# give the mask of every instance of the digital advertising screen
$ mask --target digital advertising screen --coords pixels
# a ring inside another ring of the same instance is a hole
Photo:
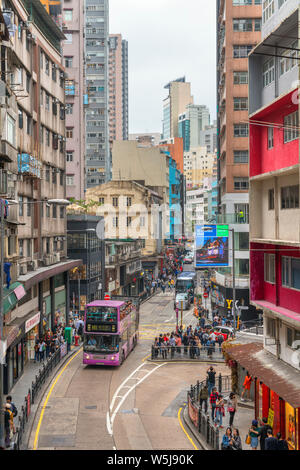
[[[202,225],[200,226],[196,226],[195,249],[195,268],[221,267],[225,267],[229,266],[229,225]]]

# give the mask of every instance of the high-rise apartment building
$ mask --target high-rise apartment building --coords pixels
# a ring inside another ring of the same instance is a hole
[[[111,178],[111,162],[109,144],[108,94],[108,67],[109,45],[109,4],[108,0],[85,0],[85,22],[86,26],[85,33],[86,79],[87,94],[86,123],[86,188],[93,187],[103,183]]]
[[[164,141],[175,137],[179,137],[178,126],[178,119],[179,115],[185,112],[188,104],[193,104],[193,98],[191,95],[191,84],[185,81],[185,77],[182,77],[167,84],[164,88],[169,90],[169,95],[164,99],[163,106],[163,129],[162,138]]]
[[[218,110],[217,123],[217,134],[219,197],[219,210],[218,223],[229,223],[231,228],[235,230],[235,271],[236,275],[237,299],[243,298],[246,306],[249,302],[249,196],[248,191],[249,187],[248,166],[249,154],[248,127],[248,55],[254,46],[260,41],[262,8],[261,3],[256,0],[217,0],[217,106]],[[232,287],[232,279],[230,269],[219,268],[216,281],[222,288],[226,285]],[[241,210],[244,215],[241,219],[237,217]]]
[[[210,153],[216,153],[217,147],[217,124],[215,120],[214,123],[211,125],[206,126],[200,133],[200,146],[206,146],[207,148],[207,152]]]
[[[83,199],[84,195],[85,181],[85,112],[83,99],[85,92],[84,27],[84,0],[41,0],[41,1],[58,26],[63,30],[66,39],[62,44],[62,51],[64,63],[66,70],[65,88],[66,102],[65,106],[66,124],[66,186],[68,198]]]
[[[203,129],[210,124],[210,116],[209,109],[204,105],[198,105],[190,104],[186,107],[186,111],[178,116],[178,136],[183,138],[184,151],[189,151],[191,147],[198,147],[200,144],[200,134]]]
[[[121,34],[111,34],[109,37],[109,127],[110,145],[115,140],[128,140],[128,43],[126,40],[122,40]]]

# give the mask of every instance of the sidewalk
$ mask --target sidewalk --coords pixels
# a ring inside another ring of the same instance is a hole
[[[34,362],[32,359],[26,366],[21,377],[8,394],[12,396],[12,400],[18,409],[18,414],[14,421],[15,427],[19,428],[19,419],[22,415],[22,408],[25,404],[25,397],[31,389],[32,382],[34,382],[39,371],[43,366],[43,362]],[[31,431],[32,424],[41,399],[46,389],[59,369],[66,363],[68,359],[82,347],[82,342],[78,347],[71,345],[71,349],[60,361],[53,369],[49,376],[47,377],[38,394],[35,400],[35,403],[31,405],[30,413],[27,424],[25,429],[24,438],[22,438],[22,450],[27,448],[27,443],[29,435]],[[44,362],[46,365],[46,360]]]

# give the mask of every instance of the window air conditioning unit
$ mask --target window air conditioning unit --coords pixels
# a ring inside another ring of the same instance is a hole
[[[26,264],[22,264],[21,266],[20,264],[20,275],[26,275],[27,273],[27,266]]]
[[[49,266],[51,264],[50,261],[50,256],[47,256],[44,258],[44,262],[45,266]]]

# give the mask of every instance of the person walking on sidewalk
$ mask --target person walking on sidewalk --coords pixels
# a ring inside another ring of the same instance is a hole
[[[286,440],[283,439],[281,433],[279,433],[281,432],[277,433],[278,446],[277,450],[283,450],[288,451],[289,449],[288,445],[286,441]]]
[[[260,430],[260,448],[261,450],[265,450],[265,439],[266,441],[268,431],[271,430],[272,432],[272,427],[268,424],[268,420],[265,416],[260,422],[261,427]]]
[[[212,392],[210,395],[210,400],[211,412],[212,422],[214,422],[215,418],[216,405],[218,398],[219,400],[219,395],[216,387],[213,387]]]
[[[224,404],[224,400],[223,395],[220,394],[216,402],[216,407],[215,422],[215,426],[220,426],[218,427],[223,428],[222,423],[223,425],[223,416],[225,416]]]
[[[202,410],[203,402],[204,404],[204,412],[207,413],[208,407],[208,388],[206,384],[201,388],[199,395],[200,405],[200,410]]]
[[[243,384],[243,390],[241,396],[241,401],[245,401],[244,396],[247,391],[248,400],[249,398],[250,400],[250,391],[251,385],[253,378],[249,373],[248,370]]]
[[[229,413],[230,417],[229,422],[229,426],[232,427],[233,425],[234,417],[237,410],[237,399],[236,395],[232,392],[231,392],[228,399],[227,406],[227,410]]]
[[[4,414],[5,434],[5,444],[6,448],[9,448],[11,444],[11,439],[13,438],[14,428],[13,418],[13,414],[11,410],[11,405],[7,402],[4,409]]]
[[[210,397],[212,390],[215,385],[215,380],[216,372],[212,366],[207,370],[207,377],[208,393]]]
[[[258,426],[258,421],[253,419],[252,424],[249,430],[249,435],[251,440],[250,445],[252,450],[257,450],[258,444],[258,438],[260,433],[260,429]]]
[[[273,437],[273,432],[269,429],[267,432],[267,437],[265,441],[265,450],[278,450],[278,442],[277,438]]]
[[[16,405],[12,402],[12,398],[9,394],[6,398],[6,403],[11,405],[11,408],[10,409],[12,413],[14,418],[18,415],[18,411]]]

